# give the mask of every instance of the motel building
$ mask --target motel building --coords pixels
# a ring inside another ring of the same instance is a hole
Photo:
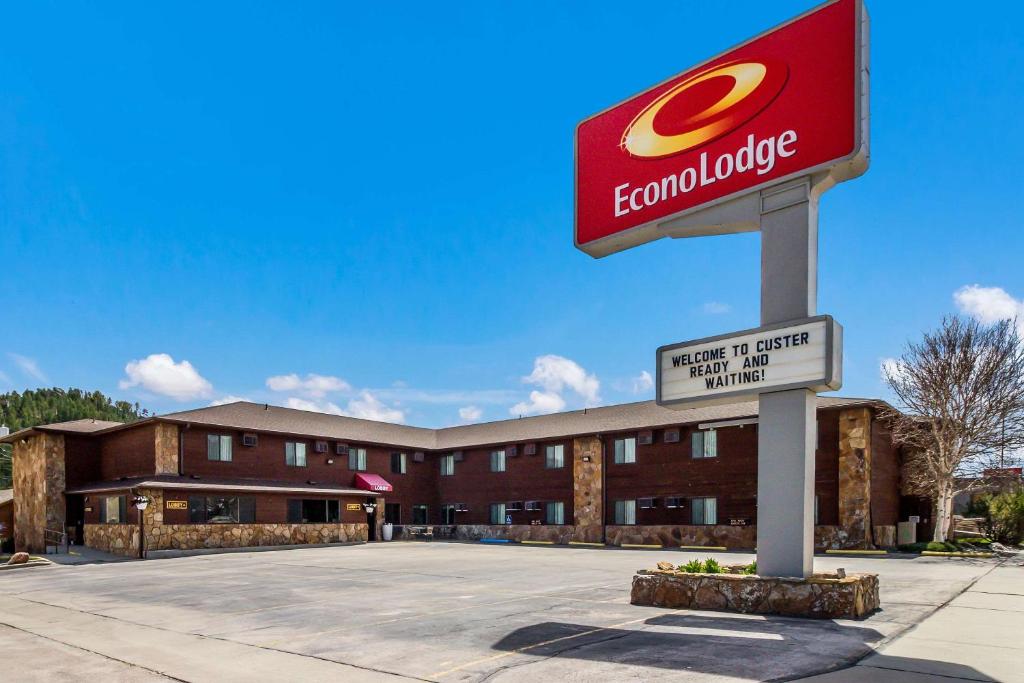
[[[42,552],[65,530],[72,543],[130,556],[158,551],[374,541],[381,539],[384,522],[392,523],[396,540],[424,536],[462,540],[499,539],[615,545],[722,546],[732,549],[754,549],[757,519],[757,401],[681,410],[669,410],[650,401],[434,430],[243,402],[162,415],[127,424],[82,420],[25,428],[0,440],[13,445],[15,543],[18,550]],[[894,546],[896,523],[918,514],[927,525],[927,501],[900,495],[901,452],[877,417],[884,404],[877,400],[818,397],[814,538],[818,549]],[[134,503],[143,496],[148,504],[140,511]]]

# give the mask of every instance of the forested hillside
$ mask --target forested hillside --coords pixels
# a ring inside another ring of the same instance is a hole
[[[11,431],[43,424],[88,418],[122,422],[131,422],[149,415],[148,411],[140,408],[139,404],[113,400],[99,391],[88,392],[78,389],[45,388],[21,392],[11,392],[0,394],[0,425],[6,425]],[[10,446],[4,444],[0,449],[0,488],[10,487]]]

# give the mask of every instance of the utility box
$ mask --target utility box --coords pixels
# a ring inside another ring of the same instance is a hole
[[[907,521],[905,522],[898,522],[897,527],[897,545],[913,544],[917,542],[916,539],[917,523],[914,521]]]

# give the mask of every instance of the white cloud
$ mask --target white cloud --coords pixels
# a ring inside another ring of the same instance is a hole
[[[482,410],[478,407],[470,405],[460,408],[458,412],[461,419],[465,421],[475,421],[480,419],[482,415]]]
[[[347,414],[352,417],[395,423],[404,423],[405,416],[403,411],[396,408],[388,407],[369,391],[363,390],[358,397],[349,401],[347,407]]]
[[[369,391],[364,390],[355,398],[348,401],[345,409],[330,401],[318,401],[295,397],[289,397],[286,402],[287,407],[297,409],[378,421],[396,423],[404,423],[405,415],[402,410],[385,405]]]
[[[712,315],[722,315],[731,312],[732,308],[730,304],[716,301],[710,301],[703,304],[702,309],[705,314]]]
[[[903,367],[898,359],[889,357],[890,358],[883,358],[880,363],[880,373],[883,383],[890,376],[899,379],[904,373]]]
[[[32,358],[11,352],[8,355],[24,374],[42,383],[48,383],[49,381],[47,377],[39,367],[37,361]]]
[[[299,392],[306,396],[317,398],[321,398],[330,392],[343,392],[351,390],[351,386],[344,380],[335,376],[326,376],[313,373],[307,374],[305,378],[300,378],[296,373],[285,375],[273,376],[266,379],[266,386],[274,391],[283,392]]]
[[[232,395],[226,395],[210,402],[209,407],[218,406],[238,402],[248,402],[249,398]]]
[[[161,353],[148,355],[145,359],[129,361],[125,367],[126,378],[120,381],[118,386],[122,389],[139,388],[157,395],[168,397],[178,401],[185,401],[209,397],[213,392],[212,384],[198,373],[189,361],[183,360],[177,364],[170,355]]]
[[[976,284],[962,287],[953,294],[954,301],[960,311],[987,325],[1004,320],[1011,320],[1016,319],[1018,330],[1024,333],[1024,301],[1016,299],[1003,289],[999,287],[983,287]]]
[[[647,371],[645,370],[641,372],[639,376],[632,378],[632,392],[635,394],[641,394],[650,390],[654,384],[653,376]]]
[[[523,382],[540,386],[546,394],[560,394],[565,388],[569,388],[583,398],[587,405],[596,404],[600,399],[599,395],[600,383],[595,375],[587,373],[582,367],[572,360],[556,355],[551,354],[537,357],[534,362],[533,372],[528,376],[523,378]]]
[[[523,415],[546,414],[554,413],[563,410],[566,406],[565,400],[556,392],[540,391],[534,390],[530,392],[529,402],[520,402],[513,406],[510,410],[511,415]]]

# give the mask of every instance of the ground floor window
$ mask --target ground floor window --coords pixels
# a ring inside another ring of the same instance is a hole
[[[546,516],[545,518],[546,524],[556,525],[560,525],[564,524],[564,503],[560,501],[555,502],[550,502],[546,503]]]
[[[190,496],[188,501],[189,511],[189,522],[194,523],[255,523],[255,498],[251,497],[217,496]]]
[[[441,506],[441,523],[445,525],[455,525],[455,516],[458,509],[458,504],[446,504]]]
[[[621,500],[615,502],[615,525],[636,525],[636,500]]]
[[[423,504],[412,505],[412,524],[422,525],[427,524],[428,516],[428,506]]]
[[[336,523],[340,521],[340,504],[338,500],[298,499],[288,499],[288,523]]]
[[[506,524],[506,508],[505,503],[492,503],[490,506],[490,523],[493,525],[502,525]]]
[[[691,500],[691,523],[695,525],[712,525],[717,524],[717,499],[713,497],[700,497]]]
[[[120,524],[127,523],[127,496],[110,496],[103,498],[100,507],[100,522],[110,524]]]
[[[400,524],[401,522],[401,506],[397,503],[385,503],[385,523]]]

